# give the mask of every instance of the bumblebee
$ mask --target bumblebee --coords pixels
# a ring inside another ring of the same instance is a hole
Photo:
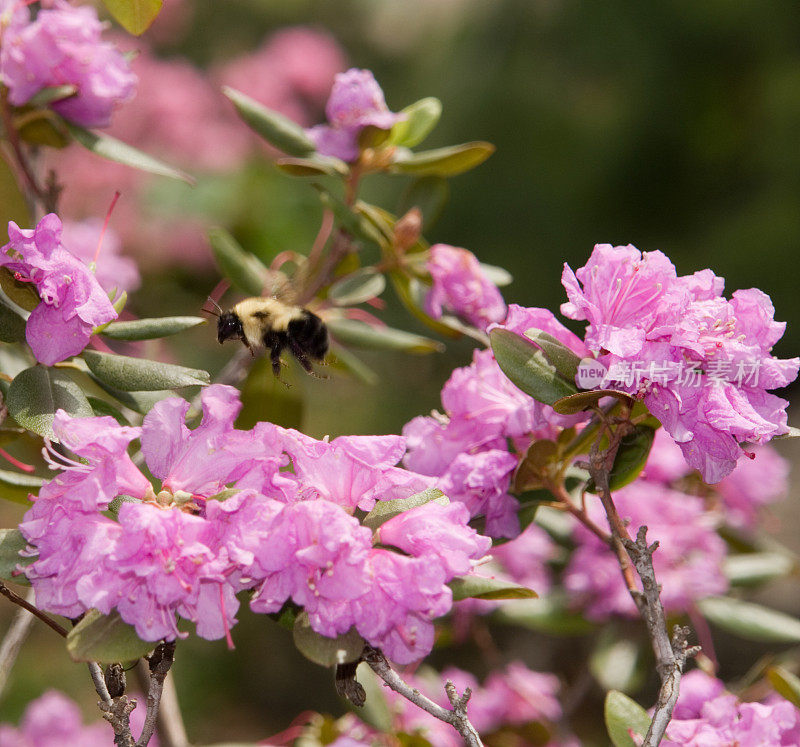
[[[220,345],[229,339],[240,339],[254,356],[257,349],[264,347],[269,350],[274,375],[279,378],[282,351],[287,348],[309,374],[317,376],[312,368],[311,361],[322,362],[328,352],[329,344],[328,332],[324,323],[317,315],[302,307],[290,305],[272,297],[252,297],[241,301],[228,311],[218,314],[217,335]]]

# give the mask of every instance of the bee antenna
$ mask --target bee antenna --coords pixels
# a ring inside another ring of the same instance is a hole
[[[210,296],[208,296],[206,304],[203,305],[202,311],[218,317],[223,313],[222,309],[216,301]],[[216,309],[217,310],[206,308],[207,303],[211,302]]]

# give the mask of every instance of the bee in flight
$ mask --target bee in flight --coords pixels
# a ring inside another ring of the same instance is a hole
[[[240,339],[253,355],[261,346],[269,349],[273,372],[280,380],[281,354],[286,347],[309,374],[317,376],[311,365],[311,361],[323,362],[329,347],[328,331],[324,323],[317,315],[302,307],[288,304],[273,297],[251,297],[241,301],[226,312],[220,311],[218,317],[217,334],[220,345],[229,339]]]

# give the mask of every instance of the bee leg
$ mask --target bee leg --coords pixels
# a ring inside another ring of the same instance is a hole
[[[270,356],[274,377],[288,388],[291,388],[291,384],[282,379],[280,375],[281,367],[283,363],[280,357],[282,350],[282,346],[276,345],[270,349]]]
[[[319,379],[329,379],[330,377],[317,374],[312,367],[309,357],[306,354],[291,338],[289,341],[289,346],[292,353],[307,373],[312,376]]]

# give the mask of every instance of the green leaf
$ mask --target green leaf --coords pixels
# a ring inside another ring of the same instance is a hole
[[[439,489],[432,488],[403,499],[395,499],[383,501],[377,501],[373,508],[362,521],[363,525],[375,532],[381,525],[390,519],[408,510],[434,501],[442,505],[448,505],[450,501]]]
[[[622,438],[609,477],[609,489],[615,491],[633,482],[639,475],[644,467],[651,449],[655,435],[655,429],[650,426],[641,424],[636,426],[631,433]],[[596,487],[592,480],[587,485],[587,491],[596,492]]]
[[[25,566],[35,561],[36,557],[25,557],[18,555],[21,551],[26,549],[28,544],[18,528],[12,529],[0,529],[0,579],[8,580],[21,585],[29,585],[25,576],[17,572],[17,566]]]
[[[112,322],[101,331],[103,335],[109,338],[130,341],[155,339],[173,335],[206,322],[206,318],[191,316],[178,316],[176,317],[149,318],[132,321]]]
[[[513,277],[509,271],[502,267],[481,262],[480,267],[483,272],[493,284],[499,287],[503,287],[509,285],[513,282]]]
[[[448,181],[442,177],[433,175],[419,177],[411,182],[401,196],[398,209],[398,214],[403,215],[416,206],[421,211],[423,219],[422,231],[427,231],[437,222],[448,200],[450,191]]]
[[[711,622],[722,629],[746,639],[758,641],[782,643],[787,642],[800,642],[800,619],[757,604],[750,603],[729,597],[711,597],[697,601],[700,612]]]
[[[521,390],[538,401],[551,405],[561,398],[577,393],[577,388],[570,382],[560,376],[555,366],[548,361],[541,349],[527,339],[505,329],[498,328],[491,331],[490,336],[491,346],[498,364],[507,377]]]
[[[29,312],[36,308],[40,302],[40,298],[32,283],[25,282],[17,280],[7,267],[0,267],[0,287],[8,298],[21,308]]]
[[[494,152],[495,147],[487,142],[472,142],[464,144],[415,153],[402,149],[397,150],[391,169],[397,173],[421,175],[433,175],[447,177],[463,173],[476,167],[485,161]]]
[[[263,138],[282,151],[292,156],[307,156],[315,152],[315,146],[305,133],[302,127],[292,120],[277,112],[266,107],[238,90],[225,86],[222,91],[233,103],[239,115],[247,125]]]
[[[553,406],[555,411],[560,414],[574,414],[591,408],[597,405],[602,398],[609,397],[614,397],[624,402],[630,403],[634,401],[632,397],[626,392],[615,390],[593,390],[591,391],[583,391],[573,395],[558,400]]]
[[[580,357],[558,340],[542,330],[532,328],[525,331],[525,336],[541,349],[547,359],[567,381],[574,383],[580,361]]]
[[[8,343],[21,342],[26,339],[25,334],[26,322],[10,308],[0,301],[0,341]]]
[[[620,691],[612,690],[607,693],[604,709],[606,727],[614,747],[636,747],[637,743],[630,737],[630,730],[641,737],[646,736],[651,720],[645,709]]]
[[[206,371],[155,361],[88,350],[84,350],[82,356],[94,376],[111,386],[126,392],[153,391],[197,385],[206,385],[210,383],[210,375]]]
[[[437,98],[427,97],[411,104],[401,111],[405,118],[395,123],[389,132],[388,144],[410,148],[415,146],[424,140],[437,124],[440,118],[442,110],[442,104]]]
[[[375,386],[380,380],[378,375],[359,358],[347,349],[332,340],[330,350],[331,356],[329,360],[329,365],[335,370],[342,371],[352,376],[359,381],[368,386]]]
[[[69,122],[65,122],[69,132],[78,143],[90,151],[103,158],[123,164],[139,170],[158,175],[181,180],[190,184],[194,184],[194,179],[185,173],[160,161],[117,139],[105,134],[91,131]]]
[[[138,413],[143,415],[147,414],[157,402],[166,398],[175,396],[174,392],[170,390],[144,391],[125,392],[107,384],[89,372],[89,374],[93,381],[111,396],[115,398],[120,404]]]
[[[722,569],[732,585],[756,585],[775,578],[786,576],[793,572],[797,565],[793,558],[785,554],[765,552],[757,552],[729,556],[725,558]]]
[[[783,697],[793,703],[796,707],[800,707],[800,678],[787,670],[779,666],[772,666],[767,671],[767,678],[775,690]]]
[[[310,177],[314,178],[322,176],[346,176],[349,170],[345,162],[337,158],[316,154],[311,158],[280,158],[275,163],[276,167],[281,171],[291,176],[303,178]]]
[[[348,345],[375,350],[395,350],[408,353],[423,354],[444,351],[444,346],[439,342],[427,337],[385,326],[375,326],[355,320],[341,318],[328,320],[327,325],[333,336],[339,341]]]
[[[103,615],[98,611],[94,609],[88,611],[81,621],[69,631],[66,641],[67,650],[73,661],[96,661],[103,664],[136,660],[146,655],[154,649],[157,643],[143,641],[137,636],[134,627],[124,622],[116,610],[108,615]]]
[[[55,102],[69,98],[77,94],[78,90],[76,85],[66,84],[68,85],[50,86],[42,89],[28,100],[28,105],[35,107],[43,107]]]
[[[559,451],[556,443],[549,440],[539,440],[533,442],[527,449],[523,458],[519,463],[514,473],[513,479],[514,493],[518,494],[528,491],[546,487],[548,480],[552,475],[551,469],[559,464]]]
[[[67,146],[71,141],[70,134],[63,119],[53,111],[46,109],[36,109],[19,114],[14,120],[20,139],[34,145],[42,145],[59,149]]]
[[[538,594],[531,589],[511,582],[498,579],[471,575],[454,577],[448,584],[453,593],[453,601],[458,601],[469,598],[488,600],[512,600],[537,598]]]
[[[373,267],[364,267],[333,283],[328,292],[328,299],[338,306],[351,306],[364,303],[378,296],[386,289],[386,277]]]
[[[103,0],[105,5],[116,20],[130,33],[138,36],[142,34],[153,22],[162,8],[163,0]]]
[[[231,234],[221,228],[214,228],[209,231],[208,236],[212,251],[222,274],[243,292],[251,296],[262,296],[267,269],[257,257],[243,249]]]
[[[295,645],[304,656],[313,662],[323,666],[327,667],[359,660],[365,646],[365,641],[354,628],[335,638],[328,638],[314,631],[310,626],[308,613],[304,611],[296,618],[293,630],[293,637]]]
[[[440,321],[433,319],[422,310],[421,299],[422,294],[420,282],[400,272],[392,272],[390,276],[393,286],[398,297],[404,306],[413,316],[421,321],[427,326],[443,336],[449,338],[459,338],[463,333]]]
[[[10,385],[6,401],[9,412],[18,424],[39,435],[56,442],[58,441],[52,429],[55,412],[61,408],[74,417],[89,417],[93,415],[91,407],[81,388],[63,371],[36,365],[23,371],[16,376]]]

